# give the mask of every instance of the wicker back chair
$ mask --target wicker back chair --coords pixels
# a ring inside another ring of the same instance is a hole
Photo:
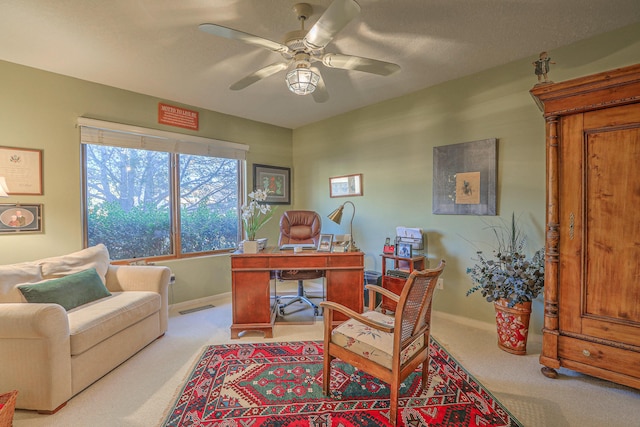
[[[429,344],[432,300],[437,281],[445,266],[443,259],[437,268],[420,271],[413,271],[407,280],[399,296],[376,285],[366,285],[367,290],[379,293],[391,299],[397,303],[395,315],[391,316],[375,311],[367,311],[361,315],[339,304],[327,301],[319,304],[324,308],[324,346],[323,391],[326,396],[330,394],[331,363],[334,358],[338,358],[376,377],[390,385],[390,423],[395,426],[397,421],[399,388],[401,383],[422,364],[422,389],[428,381],[429,359]],[[332,330],[334,312],[340,312],[350,318]]]

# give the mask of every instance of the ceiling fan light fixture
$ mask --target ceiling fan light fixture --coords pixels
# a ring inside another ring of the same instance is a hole
[[[324,103],[330,98],[325,83],[315,63],[319,62],[329,68],[360,71],[383,76],[388,76],[400,70],[400,65],[374,59],[334,53],[326,53],[325,49],[342,29],[361,12],[357,0],[331,0],[331,3],[308,31],[305,30],[305,22],[313,13],[313,7],[308,3],[298,3],[293,6],[293,10],[300,23],[300,29],[286,33],[283,43],[278,42],[213,23],[204,23],[199,26],[200,30],[215,36],[238,41],[275,52],[280,54],[284,60],[264,67],[242,78],[229,86],[230,90],[241,90],[278,72],[286,70],[285,82],[290,91],[298,95],[311,95],[315,103]]]
[[[306,95],[314,92],[320,79],[320,75],[309,68],[308,62],[304,61],[296,62],[296,65],[294,69],[287,73],[285,80],[290,91],[298,95]]]

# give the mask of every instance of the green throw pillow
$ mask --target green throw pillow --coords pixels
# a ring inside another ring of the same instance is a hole
[[[111,295],[100,278],[95,268],[91,268],[77,273],[35,284],[23,285],[18,286],[18,288],[24,296],[27,301],[31,303],[56,303],[64,307],[67,311],[79,306]]]

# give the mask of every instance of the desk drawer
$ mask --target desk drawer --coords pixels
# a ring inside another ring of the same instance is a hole
[[[364,268],[363,254],[360,251],[355,253],[344,253],[332,254],[332,256],[328,257],[328,266],[336,268],[337,267]]]
[[[274,270],[304,270],[315,269],[324,270],[327,265],[327,256],[320,256],[299,254],[297,255],[271,257],[269,264],[270,268]]]
[[[231,265],[232,269],[243,269],[250,268],[254,269],[259,268],[264,269],[268,269],[269,265],[269,259],[265,257],[260,257],[256,256],[252,257],[244,256],[231,256]]]

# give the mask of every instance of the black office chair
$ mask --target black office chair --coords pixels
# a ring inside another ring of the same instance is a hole
[[[321,230],[321,219],[318,213],[312,211],[300,210],[284,211],[280,221],[280,229],[279,246],[286,244],[295,244],[312,243],[317,246]],[[308,298],[304,290],[304,280],[324,278],[324,270],[283,270],[276,272],[277,279],[282,281],[287,280],[298,280],[298,285],[297,294],[289,296],[280,296],[278,300],[287,299],[291,299],[284,304],[280,304],[278,308],[281,315],[286,315],[284,309],[294,303],[299,302],[305,303],[314,308],[314,316],[319,316],[319,307]]]

